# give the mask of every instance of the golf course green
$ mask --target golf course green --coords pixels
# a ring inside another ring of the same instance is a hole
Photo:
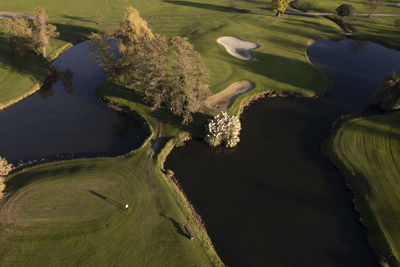
[[[187,126],[180,125],[180,120],[164,109],[155,112],[141,100],[141,96],[108,81],[98,88],[97,95],[100,99],[113,105],[138,112],[148,123],[152,134],[142,147],[122,156],[111,158],[78,159],[48,163],[19,170],[6,178],[7,190],[4,199],[0,200],[0,266],[55,266],[59,265],[108,266],[218,266],[223,265],[213,247],[201,222],[176,184],[166,177],[161,171],[165,158],[174,145],[174,141],[170,141],[156,160],[151,156],[161,148],[154,148],[154,139],[161,137],[168,139],[173,138],[183,131],[188,132],[194,137],[202,138],[205,123],[211,114],[195,114],[195,121]],[[112,33],[118,26],[125,6],[134,6],[148,22],[150,28],[169,37],[177,35],[187,37],[201,55],[211,74],[210,88],[213,93],[218,93],[236,81],[248,80],[256,84],[254,89],[237,97],[228,112],[232,114],[239,114],[244,106],[252,99],[271,91],[277,91],[309,97],[314,96],[327,86],[328,81],[325,75],[311,64],[306,55],[307,48],[313,40],[337,36],[341,29],[334,23],[321,17],[290,16],[274,17],[269,1],[215,0],[211,1],[145,0],[90,0],[86,1],[70,0],[15,0],[0,2],[0,11],[20,12],[30,14],[35,6],[44,7],[52,24],[56,26],[61,35],[51,40],[51,47],[46,60],[32,54],[20,56],[13,53],[0,18],[0,110],[8,107],[38,90],[49,73],[49,62],[74,44],[84,40],[93,32]],[[398,45],[399,32],[394,30],[397,24],[396,18],[374,18],[371,23],[360,23],[355,27],[368,38],[382,40],[394,46]],[[253,59],[245,62],[228,54],[216,40],[223,36],[235,36],[241,39],[255,42],[261,46],[251,52]],[[400,201],[385,191],[383,200],[382,190],[397,190],[391,183],[395,183],[394,177],[390,176],[382,182],[382,189],[377,190],[370,205],[395,205]],[[367,136],[372,139],[385,130],[378,127],[378,131],[359,131],[357,138]],[[387,215],[380,225],[384,231],[394,229]],[[105,17],[100,24],[96,24],[96,12],[101,12]],[[343,148],[335,145],[341,153],[350,153],[351,147]],[[356,170],[369,175],[364,165]],[[392,115],[384,118],[391,122],[399,116]],[[363,191],[366,181],[357,183]],[[184,226],[189,225],[190,234]],[[381,212],[379,208],[371,210]]]

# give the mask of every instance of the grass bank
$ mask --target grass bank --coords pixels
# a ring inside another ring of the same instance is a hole
[[[377,252],[389,260],[393,266],[399,266],[400,254],[400,185],[399,181],[400,173],[400,111],[391,114],[351,119],[343,122],[333,135],[329,138],[324,147],[327,154],[343,174],[350,185],[355,197],[354,202],[361,215],[362,222],[368,229],[370,242]]]

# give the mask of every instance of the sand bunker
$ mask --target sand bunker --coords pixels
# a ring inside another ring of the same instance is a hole
[[[249,81],[240,81],[232,84],[225,89],[218,93],[207,98],[205,102],[206,107],[219,111],[227,110],[238,96],[247,92],[251,90],[255,87],[254,83],[253,83]]]
[[[0,12],[0,19],[5,18],[22,17],[27,17],[33,19],[36,17],[28,14],[12,12]]]
[[[217,39],[218,43],[224,46],[228,53],[237,58],[244,60],[250,60],[252,57],[250,51],[254,49],[259,47],[259,45],[258,44],[254,42],[244,41],[235,37],[228,36],[224,36]]]

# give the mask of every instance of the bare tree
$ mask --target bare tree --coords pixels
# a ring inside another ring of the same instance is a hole
[[[372,17],[370,16],[375,13],[379,8],[385,5],[385,0],[369,0],[367,4],[366,3],[366,7],[368,11],[368,17]]]
[[[50,45],[50,38],[59,36],[56,26],[49,23],[49,19],[44,9],[45,8],[37,7],[33,10],[36,17],[32,22],[33,33],[33,37],[35,45],[35,49],[38,54],[42,54],[46,58],[46,52]]]

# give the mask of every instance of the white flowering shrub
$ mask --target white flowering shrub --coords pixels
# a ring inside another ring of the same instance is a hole
[[[225,111],[220,114],[216,115],[213,119],[210,120],[207,126],[208,132],[204,140],[210,145],[214,147],[221,145],[225,145],[227,147],[233,147],[237,145],[240,140],[239,136],[241,128],[241,124],[239,119],[236,115],[229,116]]]
[[[4,180],[5,182],[5,176],[9,174],[11,171],[13,167],[11,163],[10,165],[5,158],[1,157],[0,158],[0,199],[2,198],[3,192],[5,189],[5,185]]]

